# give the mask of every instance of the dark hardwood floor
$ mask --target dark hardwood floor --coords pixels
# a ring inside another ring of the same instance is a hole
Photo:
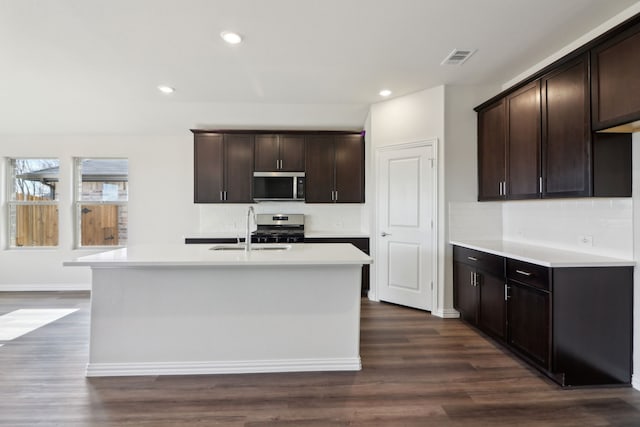
[[[501,350],[458,320],[435,318],[424,312],[362,300],[361,352],[363,371],[355,372],[101,378],[86,379],[84,373],[88,349],[89,293],[5,293],[0,293],[0,314],[23,308],[81,308],[77,312],[3,345],[0,349],[0,426],[252,426],[620,426],[640,426],[640,393],[630,388],[598,388],[562,389]]]

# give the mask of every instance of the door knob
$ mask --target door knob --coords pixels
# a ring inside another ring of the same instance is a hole
[[[382,232],[381,235],[382,237],[391,236],[391,233]]]

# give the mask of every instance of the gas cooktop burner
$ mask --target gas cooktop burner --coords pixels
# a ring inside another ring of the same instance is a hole
[[[256,216],[257,229],[252,235],[252,242],[257,243],[299,243],[304,242],[304,215],[300,214],[260,214]]]

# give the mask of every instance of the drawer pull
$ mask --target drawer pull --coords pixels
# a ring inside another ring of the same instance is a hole
[[[533,274],[525,271],[519,270],[515,270],[517,271],[515,272],[528,277],[532,275]]]
[[[467,259],[471,261],[478,261],[478,259],[474,257],[468,256]]]

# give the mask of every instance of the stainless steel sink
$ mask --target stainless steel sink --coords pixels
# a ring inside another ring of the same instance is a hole
[[[251,251],[258,251],[269,250],[282,251],[291,249],[291,245],[281,244],[251,244]],[[210,248],[210,250],[219,251],[245,251],[245,244],[219,244],[221,245],[216,245]]]

